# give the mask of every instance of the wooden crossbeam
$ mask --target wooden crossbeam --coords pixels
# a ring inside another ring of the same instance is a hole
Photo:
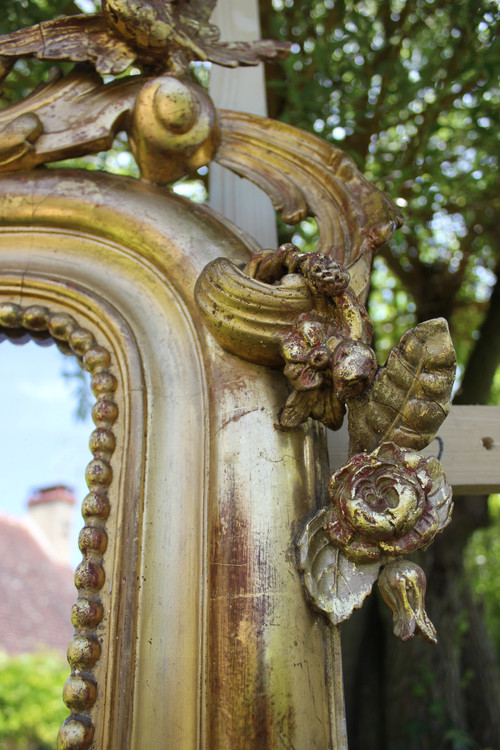
[[[487,494],[500,491],[500,407],[492,406],[457,406],[452,408],[434,441],[422,453],[428,456],[433,455],[439,458],[449,481],[453,487],[455,495],[478,494]],[[337,432],[328,431],[328,444],[332,471],[336,470],[347,460],[348,444],[347,424]]]

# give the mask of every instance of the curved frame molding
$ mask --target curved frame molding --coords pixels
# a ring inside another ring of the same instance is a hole
[[[111,463],[115,479],[109,488],[108,545],[103,557],[106,579],[100,593],[105,615],[97,630],[102,652],[92,671],[99,693],[89,715],[95,729],[92,748],[155,748],[228,748],[330,747],[330,709],[325,681],[323,626],[304,600],[296,570],[294,543],[301,519],[323,502],[327,474],[323,432],[311,424],[286,434],[273,429],[286,389],[282,374],[227,355],[205,330],[193,297],[196,280],[205,264],[222,255],[240,265],[258,248],[221,218],[170,193],[126,178],[69,171],[49,171],[7,175],[0,180],[0,301],[24,306],[39,305],[75,318],[111,355],[110,373],[117,379],[115,398],[120,417],[115,426],[116,445]],[[75,734],[62,747],[87,747],[91,739]]]

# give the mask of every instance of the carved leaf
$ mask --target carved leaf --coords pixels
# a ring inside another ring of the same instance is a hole
[[[347,558],[339,548],[334,545],[324,526],[327,509],[323,508],[308,521],[298,540],[300,567],[304,574],[304,584],[316,608],[327,616],[334,626],[349,618],[353,611],[361,606],[378,576],[381,560],[373,563],[363,564],[356,563]]]
[[[453,509],[452,494],[452,488],[447,481],[440,462],[434,457],[430,457],[427,461],[427,469],[431,476],[433,483],[433,487],[429,497],[429,500],[437,516],[438,522],[438,531],[440,532],[450,523]]]
[[[103,14],[82,14],[51,20],[28,28],[22,29],[0,37],[0,57],[17,58],[33,56],[41,60],[66,60],[76,62],[91,62],[99,73],[117,75],[125,71],[136,59],[136,53],[110,30]]]
[[[290,52],[290,44],[286,42],[279,42],[272,40],[265,39],[253,42],[234,42],[205,44],[203,48],[206,54],[206,58],[210,61],[220,65],[228,67],[247,66],[257,65],[260,61],[264,61],[286,57]]]
[[[351,439],[350,450],[351,455],[364,451],[372,451],[382,442],[391,441],[402,447],[420,450],[432,442],[439,427],[449,412],[451,393],[455,375],[456,359],[447,324],[444,319],[434,319],[420,324],[403,335],[398,346],[391,351],[385,367],[380,368],[368,393],[364,396],[349,403],[349,430]]]
[[[136,76],[105,85],[93,70],[75,70],[63,77],[56,75],[24,99],[0,111],[0,171],[29,168],[52,161],[99,151],[111,147],[115,134],[123,124],[124,117],[132,108],[138,93],[148,78]]]

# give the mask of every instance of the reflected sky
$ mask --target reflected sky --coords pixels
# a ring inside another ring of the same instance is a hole
[[[79,507],[87,491],[84,475],[86,465],[92,457],[88,447],[89,436],[94,427],[90,415],[84,422],[75,417],[78,402],[74,380],[63,377],[62,372],[73,368],[73,360],[61,354],[55,345],[41,347],[32,342],[21,346],[4,341],[0,345],[0,411],[1,417],[0,446],[2,486],[0,493],[0,511],[17,517],[26,514],[26,504],[33,489],[50,485],[65,484],[74,490],[77,500],[73,521],[71,563],[74,567],[82,558],[77,545],[78,532],[83,525]]]

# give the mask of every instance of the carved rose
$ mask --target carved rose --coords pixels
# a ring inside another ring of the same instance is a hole
[[[434,458],[426,459],[418,453],[387,442],[370,454],[362,453],[356,455],[330,478],[329,493],[333,505],[326,523],[326,528],[334,544],[342,549],[346,556],[358,562],[374,562],[384,555],[395,556],[410,553],[421,547],[428,545],[434,537],[450,520],[452,507],[451,492],[438,461]]]

